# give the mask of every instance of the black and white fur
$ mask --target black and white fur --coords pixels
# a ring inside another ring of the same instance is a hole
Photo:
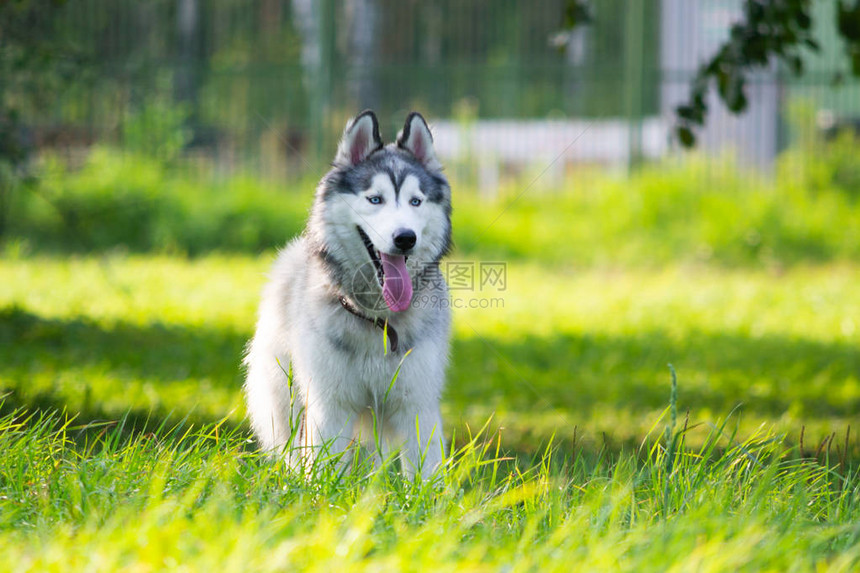
[[[432,474],[443,458],[443,431],[439,408],[449,350],[450,311],[447,304],[447,287],[437,267],[451,245],[451,192],[434,152],[432,136],[422,115],[411,113],[395,143],[382,145],[377,117],[367,110],[348,123],[330,171],[319,182],[307,229],[279,254],[263,292],[256,332],[245,359],[247,374],[244,388],[251,425],[262,448],[276,453],[289,444],[288,463],[308,467],[323,450],[328,455],[343,452],[359,434],[359,419],[373,412],[386,447],[400,448],[403,470],[409,477],[419,471],[424,478]],[[406,265],[413,282],[413,299],[408,309],[396,313],[379,302],[382,292],[369,247],[357,229],[361,228],[377,253],[407,254]],[[365,318],[386,320],[399,336],[398,350],[385,352],[383,331]],[[415,245],[406,252],[394,246],[393,236],[404,229],[415,232]],[[340,297],[366,317],[346,311]],[[402,360],[400,374],[392,387],[390,382]],[[370,197],[379,197],[379,204],[372,204]],[[291,368],[292,389],[287,375]]]

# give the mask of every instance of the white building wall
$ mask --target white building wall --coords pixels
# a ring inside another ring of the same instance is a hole
[[[677,105],[688,102],[691,81],[699,66],[713,55],[728,35],[732,24],[742,15],[742,0],[663,0],[661,15],[662,20],[661,39],[661,64],[663,72],[662,96],[662,115],[668,126],[674,125],[674,111]],[[775,65],[771,68],[753,75],[747,87],[748,108],[741,116],[733,116],[724,106],[713,88],[707,99],[708,111],[705,128],[699,132],[698,143],[699,147],[712,153],[733,152],[740,164],[769,169],[777,153],[780,122],[780,94]]]

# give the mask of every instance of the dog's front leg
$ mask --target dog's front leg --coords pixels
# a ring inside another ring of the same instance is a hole
[[[423,408],[398,413],[393,420],[396,431],[401,437],[403,441],[401,452],[401,462],[403,470],[406,476],[411,479],[420,471],[423,480],[429,479],[440,465],[444,456],[443,435],[441,416],[437,404]]]
[[[306,472],[310,475],[315,467],[328,460],[335,460],[341,470],[347,468],[351,460],[348,449],[352,443],[352,432],[354,420],[351,412],[323,400],[310,400],[306,410],[304,434],[307,438],[301,446],[303,451],[302,455]]]

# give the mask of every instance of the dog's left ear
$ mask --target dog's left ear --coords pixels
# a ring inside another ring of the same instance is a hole
[[[383,144],[380,135],[378,121],[373,111],[366,110],[347,123],[345,130],[338,148],[334,163],[337,166],[345,167],[355,165],[363,161],[372,153],[382,148]]]
[[[437,171],[441,171],[442,167],[436,158],[433,143],[432,135],[423,117],[418,112],[411,112],[407,118],[403,130],[398,134],[397,141],[397,146],[412,153],[426,168]]]

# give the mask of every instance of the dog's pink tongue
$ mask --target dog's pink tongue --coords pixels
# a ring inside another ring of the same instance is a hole
[[[380,253],[383,272],[383,297],[390,310],[400,312],[408,309],[411,302],[413,291],[410,275],[406,267],[405,256]]]

